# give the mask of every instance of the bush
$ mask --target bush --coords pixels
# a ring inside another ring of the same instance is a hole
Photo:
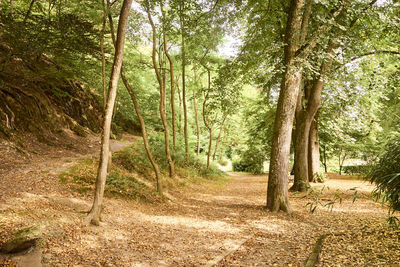
[[[234,161],[232,164],[233,171],[240,172],[247,172],[255,174],[260,174],[264,172],[263,167],[263,162],[259,161],[252,161],[241,159],[242,160]]]
[[[354,165],[350,166],[343,166],[343,172],[347,174],[367,174],[369,170],[370,166],[366,165]]]
[[[228,161],[225,159],[223,158],[219,160],[218,163],[219,165],[223,166],[227,166],[228,165]]]
[[[392,210],[400,211],[400,142],[392,142],[387,148],[386,152],[381,156],[379,161],[377,164],[373,165],[370,172],[367,176],[367,178],[371,183],[375,183],[376,187],[374,191],[377,198],[382,198],[382,202],[387,202]]]

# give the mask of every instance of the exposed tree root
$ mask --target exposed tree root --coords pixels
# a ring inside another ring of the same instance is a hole
[[[317,240],[312,252],[308,258],[305,264],[305,267],[315,267],[318,261],[319,255],[321,251],[324,239],[330,234],[323,234]]]
[[[217,257],[213,260],[209,261],[205,266],[206,267],[211,267],[216,266],[227,257],[236,251],[248,241],[253,238],[256,234],[256,233],[242,240],[232,248],[224,252],[224,253]]]

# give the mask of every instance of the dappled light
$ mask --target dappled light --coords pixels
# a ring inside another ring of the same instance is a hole
[[[0,266],[42,267],[49,266],[394,266],[400,263],[400,37],[399,17],[400,5],[398,0],[336,0],[331,1],[297,0],[254,1],[250,0],[80,0],[56,1],[34,0],[0,0]]]

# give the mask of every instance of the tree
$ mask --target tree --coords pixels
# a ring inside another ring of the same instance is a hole
[[[160,99],[159,110],[164,129],[165,151],[169,166],[169,175],[172,179],[175,175],[175,171],[174,164],[171,154],[170,150],[169,137],[169,129],[166,116],[165,106],[166,92],[165,79],[163,80],[160,73],[159,68],[157,65],[156,52],[157,54],[157,46],[156,39],[157,35],[155,25],[152,18],[151,14],[149,0],[146,4],[146,9],[148,17],[152,30],[152,58],[153,66],[160,89]],[[170,82],[173,83],[173,75]],[[165,34],[164,37],[165,39]],[[166,38],[165,41],[166,43]]]
[[[302,71],[300,61],[296,59],[295,54],[299,47],[299,39],[302,20],[302,15],[301,11],[304,5],[304,1],[300,0],[291,0],[286,28],[284,57],[285,71],[281,84],[281,90],[279,96],[274,127],[274,131],[272,143],[267,196],[267,207],[272,211],[277,211],[282,210],[288,212],[292,211],[288,199],[287,185],[288,183],[288,170],[290,146],[291,134],[297,98],[301,81]]]
[[[142,136],[147,156],[153,168],[155,174],[156,180],[156,189],[159,194],[162,194],[162,188],[160,171],[157,163],[155,160],[150,147],[145,122],[142,115],[137,99],[136,95],[134,90],[128,81],[126,77],[124,68],[124,64],[122,64],[121,69],[121,78],[125,87],[129,94],[131,98],[137,116],[139,120]],[[111,34],[114,45],[115,45],[115,37],[113,20],[111,15],[109,12],[108,17],[110,25]],[[110,9],[110,5],[109,6]]]
[[[117,36],[114,59],[112,71],[108,88],[108,95],[103,123],[102,142],[101,146],[100,159],[96,180],[93,205],[85,221],[87,223],[91,223],[95,225],[99,225],[101,211],[107,172],[108,158],[110,146],[109,142],[111,127],[112,117],[117,91],[117,87],[122,65],[124,49],[125,36],[129,13],[132,2],[132,0],[124,0],[121,10],[118,25]]]

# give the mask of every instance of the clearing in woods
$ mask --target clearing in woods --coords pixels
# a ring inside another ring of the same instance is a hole
[[[336,174],[323,184],[312,184],[314,194],[290,194],[290,199],[294,212],[290,215],[282,213],[272,213],[264,209],[266,193],[267,177],[232,173],[225,183],[211,181],[206,184],[189,185],[181,192],[174,192],[174,202],[155,204],[106,198],[101,227],[82,225],[82,220],[91,203],[90,199],[81,196],[58,181],[58,174],[67,167],[73,165],[78,159],[77,155],[62,159],[41,159],[40,164],[33,164],[19,167],[1,174],[0,185],[0,242],[6,240],[9,233],[23,227],[38,224],[43,228],[44,239],[41,245],[42,262],[44,266],[189,266],[197,265],[220,266],[303,266],[312,252],[318,238],[326,234],[319,257],[319,266],[345,266],[376,265],[384,266],[398,262],[400,258],[398,231],[389,228],[386,221],[387,210],[370,198],[372,186],[359,180],[344,179]],[[312,215],[309,211],[311,203],[315,204],[318,198],[321,202]],[[323,206],[337,197],[331,211]],[[117,143],[116,150],[123,148],[128,144]],[[357,198],[353,204],[355,188],[357,192]]]

